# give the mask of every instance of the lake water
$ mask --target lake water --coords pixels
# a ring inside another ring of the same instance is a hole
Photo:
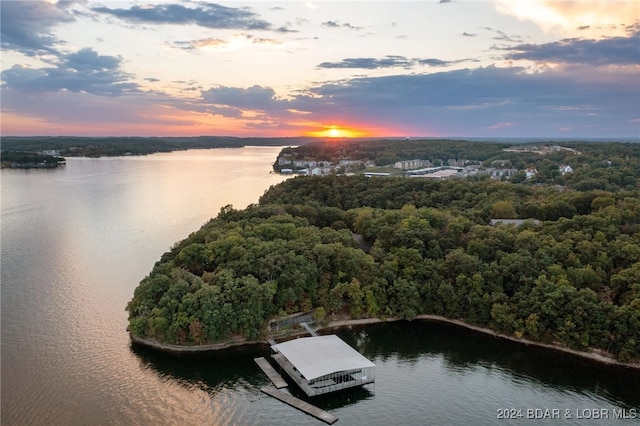
[[[129,344],[125,307],[137,285],[166,250],[214,216],[227,203],[242,209],[285,177],[268,173],[280,148],[249,148],[237,149],[197,150],[136,157],[90,159],[69,158],[65,168],[53,170],[1,170],[1,422],[7,425],[144,425],[148,424],[217,425],[324,424],[259,392],[268,381],[252,359],[270,353],[266,344],[207,355],[173,357]],[[452,326],[428,322],[386,324],[338,331],[339,335],[377,364],[375,385],[313,400],[316,404],[334,413],[342,425],[469,424],[640,424],[640,373],[609,367],[551,351],[523,346]],[[528,420],[546,414],[559,419]],[[613,420],[622,414],[637,419]],[[516,419],[497,419],[503,413]]]

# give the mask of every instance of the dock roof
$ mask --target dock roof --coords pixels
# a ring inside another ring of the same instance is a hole
[[[342,340],[337,335],[328,335],[312,337],[300,338],[271,346],[282,354],[307,380],[311,380],[340,371],[356,370],[376,366],[374,364]]]

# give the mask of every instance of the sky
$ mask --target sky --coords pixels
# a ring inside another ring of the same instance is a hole
[[[0,129],[2,136],[36,135],[117,136],[186,136],[215,135],[279,137],[285,136],[358,137],[632,138],[640,140],[640,1],[541,0],[305,1],[112,1],[1,0],[0,5],[1,58]]]

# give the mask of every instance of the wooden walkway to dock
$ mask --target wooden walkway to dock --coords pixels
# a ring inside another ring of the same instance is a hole
[[[287,382],[280,375],[264,357],[261,357],[253,359],[261,369],[268,377],[276,388],[280,389],[288,386]]]
[[[317,331],[309,326],[310,325],[305,322],[300,322],[299,324],[312,335],[312,336],[317,337],[318,335]]]
[[[339,419],[334,415],[306,402],[286,393],[279,391],[271,386],[265,386],[261,388],[262,392],[306,413],[315,417],[320,420],[321,420],[330,425],[334,423]]]

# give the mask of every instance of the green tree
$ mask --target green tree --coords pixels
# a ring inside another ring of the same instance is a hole
[[[510,219],[514,219],[518,217],[514,206],[511,201],[499,201],[494,203],[491,209],[491,215],[493,218]]]

